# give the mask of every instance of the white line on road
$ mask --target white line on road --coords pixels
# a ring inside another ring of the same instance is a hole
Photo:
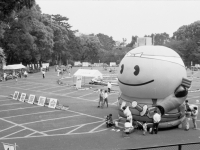
[[[80,114],[78,115],[68,116],[66,117],[54,118],[42,120],[31,122],[29,122],[21,124],[19,125],[24,125],[31,124],[39,122],[43,122],[47,121],[56,120],[69,118],[78,116],[82,116]]]
[[[14,132],[5,136],[0,138],[1,139],[8,137],[12,135],[20,132],[25,130],[27,129],[21,129],[21,130]]]
[[[103,121],[103,123],[89,131],[89,133],[93,132],[94,131],[103,125],[105,125],[105,121]]]
[[[26,107],[13,109],[1,110],[0,112],[9,111],[15,110],[28,109],[33,108],[40,107],[42,106],[33,106],[35,107],[31,106],[33,107]]]
[[[31,115],[38,114],[48,113],[53,112],[57,112],[55,111],[59,112],[61,111],[55,110],[51,110],[53,111],[48,111],[42,112],[32,113],[28,114],[18,115],[6,117],[1,117],[4,118],[11,118],[18,117]]]

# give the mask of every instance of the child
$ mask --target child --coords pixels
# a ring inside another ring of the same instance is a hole
[[[106,123],[107,128],[111,127],[115,125],[112,118],[112,114],[108,114],[110,115],[106,116],[106,121],[105,119]]]
[[[143,135],[145,135],[147,131],[147,125],[146,121],[144,121],[142,127],[143,125]]]

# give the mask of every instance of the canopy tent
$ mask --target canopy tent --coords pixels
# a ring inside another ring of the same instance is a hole
[[[20,64],[17,64],[13,65],[3,66],[3,70],[12,70],[19,69],[26,68],[24,65]]]
[[[101,72],[97,70],[82,69],[78,69],[74,74],[75,77],[79,76],[86,77],[94,77],[99,78],[100,76],[101,80],[103,76]]]

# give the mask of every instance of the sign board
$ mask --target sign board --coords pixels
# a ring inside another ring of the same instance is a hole
[[[116,66],[116,62],[110,62],[110,67],[114,66],[115,67]]]
[[[21,93],[21,95],[19,101],[24,102],[26,97],[26,93]]]
[[[40,96],[38,102],[38,104],[36,105],[43,106],[45,105],[46,97]]]
[[[30,94],[29,97],[28,102],[29,104],[33,104],[35,99],[35,95]]]
[[[77,76],[76,85],[77,90],[79,88],[81,88],[82,78],[82,76]]]
[[[17,91],[15,91],[13,95],[13,99],[16,100],[18,100],[19,92]]]
[[[51,98],[50,99],[48,107],[50,108],[54,108],[54,110],[57,104],[57,101],[59,100]]]

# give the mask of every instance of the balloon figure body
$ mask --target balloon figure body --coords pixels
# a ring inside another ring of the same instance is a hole
[[[129,106],[129,108],[135,121],[143,122],[145,121],[151,125],[153,116],[154,110],[158,110],[162,117],[159,128],[167,128],[177,126],[183,121],[185,115],[184,102],[187,97],[188,93],[188,89],[191,85],[191,81],[187,79],[187,76],[185,66],[180,56],[173,50],[169,48],[162,46],[140,46],[128,52],[124,57],[121,62],[119,66],[118,73],[118,82],[120,89],[121,93],[118,99],[120,108],[124,106]],[[119,114],[121,117],[125,117],[122,110],[119,109]]]

